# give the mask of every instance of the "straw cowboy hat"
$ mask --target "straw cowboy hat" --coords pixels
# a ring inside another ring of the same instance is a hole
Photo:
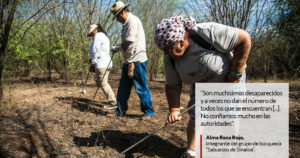
[[[86,36],[90,37],[93,30],[94,31],[98,26],[95,24],[90,24],[89,27],[88,35]]]
[[[125,4],[121,1],[119,1],[115,2],[115,3],[110,9],[113,14],[114,14],[114,18],[116,18],[116,17],[123,9],[127,8],[130,4],[131,3]]]

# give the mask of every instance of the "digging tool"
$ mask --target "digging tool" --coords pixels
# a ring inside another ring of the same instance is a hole
[[[136,143],[126,149],[117,155],[116,154],[115,158],[119,158],[119,156],[120,156],[133,148],[147,139],[152,135],[154,134],[168,125],[168,123],[164,123],[166,124],[162,125],[156,129],[154,130],[149,134],[143,138],[141,139]],[[192,105],[187,109],[180,114],[180,116],[181,116],[187,112],[189,111],[187,110],[189,110],[195,106],[195,104]]]
[[[82,94],[86,94],[86,90],[85,89],[87,82],[90,71],[89,70],[84,84],[83,89],[81,89],[79,93]]]

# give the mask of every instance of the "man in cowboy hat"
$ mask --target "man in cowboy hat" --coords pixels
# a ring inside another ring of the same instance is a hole
[[[146,69],[148,58],[147,59],[145,36],[142,24],[139,18],[129,12],[127,8],[131,4],[125,4],[121,1],[117,1],[110,9],[114,15],[114,19],[123,24],[121,38],[121,47],[123,54],[124,63],[122,69],[122,74],[118,90],[117,97],[117,107],[114,114],[108,114],[108,116],[124,116],[128,108],[128,101],[130,94],[133,84],[137,93],[140,99],[141,109],[144,114],[142,118],[144,120],[149,120],[154,114],[151,98],[147,83],[147,73]]]

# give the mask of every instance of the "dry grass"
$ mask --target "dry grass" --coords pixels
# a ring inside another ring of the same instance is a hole
[[[143,137],[150,131],[164,124],[168,110],[167,103],[164,91],[164,84],[163,79],[158,79],[153,82],[148,82],[151,92],[153,105],[156,113],[154,118],[149,121],[142,121],[138,119],[142,115],[139,104],[139,99],[133,88],[129,102],[129,108],[127,117],[109,118],[104,115],[114,111],[103,109],[106,101],[103,93],[100,89],[94,103],[92,100],[96,88],[93,80],[89,80],[86,89],[88,94],[82,95],[78,93],[82,89],[81,81],[71,84],[58,80],[54,82],[48,82],[42,79],[35,79],[33,80],[27,80],[7,82],[5,88],[4,107],[0,114],[0,144],[1,156],[6,157],[112,157]],[[185,132],[185,128],[187,124],[188,114],[184,115],[184,121],[170,126],[151,137],[145,142],[128,152],[122,157],[178,157],[184,149],[186,145]],[[300,125],[299,116],[300,112],[299,99],[300,82],[291,83],[291,87],[290,114],[290,147],[291,157],[300,157]],[[189,99],[189,86],[184,84],[183,93],[181,97],[182,104],[186,105]],[[119,76],[113,75],[110,81],[112,87],[115,93],[117,92]]]
[[[156,82],[149,82],[149,86],[151,90],[153,105],[156,112],[154,119],[147,121],[142,121],[138,119],[143,114],[140,110],[139,99],[133,88],[129,102],[129,109],[127,113],[127,117],[115,118],[108,118],[104,115],[113,111],[103,109],[106,101],[103,93],[100,89],[94,103],[92,98],[96,89],[93,80],[89,80],[86,89],[88,94],[82,95],[77,92],[83,87],[77,86],[81,81],[75,84],[67,84],[58,80],[55,82],[46,82],[38,80],[33,80],[32,82],[24,81],[8,84],[5,89],[4,106],[0,116],[1,125],[0,138],[0,147],[2,156],[7,157],[68,157],[72,156],[83,157],[112,157],[143,137],[150,131],[158,127],[164,123],[168,110],[164,90],[164,84],[162,81]],[[131,156],[136,157],[140,156],[149,157],[167,157],[171,154],[167,151],[174,151],[171,155],[178,155],[186,144],[184,135],[185,121],[181,123],[171,126],[157,133],[157,135],[150,137],[148,141],[140,145],[127,153],[126,157]],[[112,76],[110,81],[114,91],[116,93],[118,86],[118,76]],[[183,94],[183,102],[187,102],[187,98],[188,94]],[[186,114],[185,119],[189,118]]]

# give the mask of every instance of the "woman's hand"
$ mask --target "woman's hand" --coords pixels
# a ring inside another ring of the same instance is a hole
[[[176,108],[176,110],[171,110],[171,111],[168,117],[167,118],[167,123],[174,123],[178,121],[181,121],[180,110],[179,108]]]

